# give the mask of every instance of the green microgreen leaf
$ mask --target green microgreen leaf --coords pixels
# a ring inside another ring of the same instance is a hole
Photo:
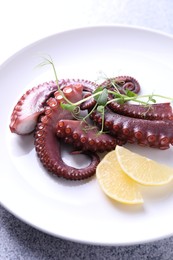
[[[148,102],[156,103],[156,99],[153,98],[153,95],[150,95],[148,98]]]
[[[121,94],[117,92],[113,92],[114,99],[115,98],[122,98],[122,94]]]
[[[119,98],[118,99],[117,97],[116,102],[120,104],[124,104],[125,102],[125,101],[123,97]]]
[[[103,90],[103,87],[101,86],[97,88],[96,89],[96,90],[92,93],[96,96],[94,96],[95,101],[98,101],[99,97],[99,92],[100,94]],[[98,95],[96,95],[94,94],[97,94],[98,92]]]
[[[127,90],[126,91],[126,95],[129,97],[136,97],[137,96],[133,91]]]
[[[157,102],[156,99],[153,98],[149,100],[152,102],[155,103]]]
[[[76,106],[66,103],[62,103],[60,104],[63,109],[66,110],[73,112],[76,108]]]
[[[104,111],[104,106],[100,105],[97,107],[97,111],[100,113],[103,113]]]
[[[100,107],[101,104],[101,106],[105,106],[107,102],[108,96],[108,90],[104,88],[98,97],[97,102],[97,103]]]

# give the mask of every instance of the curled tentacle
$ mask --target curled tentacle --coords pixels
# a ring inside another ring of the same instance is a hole
[[[139,93],[140,89],[140,85],[136,79],[130,76],[116,76],[118,77],[110,78],[108,79],[101,84],[103,86],[110,89],[114,88],[116,86],[120,93],[124,93],[128,90],[129,90],[135,93]]]
[[[78,169],[68,165],[62,160],[61,151],[61,147],[60,142],[57,137],[56,134],[49,130],[50,124],[49,126],[44,124],[45,123],[40,122],[37,126],[35,136],[35,148],[38,155],[43,165],[46,169],[59,177],[62,177],[66,179],[73,180],[80,180],[88,178],[95,174],[95,171],[98,164],[100,160],[97,154],[91,153],[87,155],[90,157],[91,161],[90,165],[84,168]]]
[[[87,178],[95,174],[96,167],[99,162],[99,158],[97,154],[91,153],[89,155],[91,159],[90,165],[82,169],[77,169],[68,165],[62,160],[61,155],[60,142],[56,135],[56,126],[57,122],[63,118],[68,120],[73,118],[71,112],[62,109],[59,103],[64,100],[58,91],[54,93],[55,98],[49,98],[47,102],[47,109],[46,107],[45,112],[41,117],[39,122],[37,125],[35,133],[35,148],[38,156],[44,167],[49,171],[60,177],[63,177],[67,179],[74,180],[79,180]],[[63,91],[66,97],[73,102],[75,102],[81,98],[83,89],[82,85],[78,84],[73,86],[73,88],[71,87],[64,88]]]
[[[115,148],[116,144],[120,145],[124,144],[124,143],[107,134],[103,133],[99,133],[98,127],[89,125],[87,123],[78,121],[76,120],[65,120],[63,119],[57,122],[56,131],[58,137],[61,138],[67,143],[73,144],[73,146],[79,150],[86,151],[99,152],[103,152],[112,150]]]
[[[130,76],[119,76],[117,77],[108,79],[101,84],[102,87],[115,91],[119,91],[119,92],[124,94],[127,90],[129,90],[135,93],[138,93],[140,90],[140,86],[137,80],[134,78]],[[127,112],[129,113],[128,116],[132,116],[139,114],[139,111],[136,112],[138,113],[133,113],[133,107],[128,107],[129,105],[121,106],[116,102],[112,102],[108,104],[110,108],[111,109],[116,112],[122,114]],[[92,96],[91,98],[81,104],[81,110],[90,109],[91,109],[95,106],[96,102],[94,98]],[[142,109],[141,114],[140,112],[141,119],[146,110],[147,109]],[[108,98],[109,102],[113,97],[114,96],[110,95],[109,94]],[[136,105],[134,105],[134,109],[138,110],[137,109]],[[86,95],[88,96],[92,94],[93,93],[90,93]]]

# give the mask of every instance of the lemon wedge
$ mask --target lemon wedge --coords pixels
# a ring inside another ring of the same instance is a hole
[[[119,163],[122,170],[133,180],[143,185],[149,185],[153,186],[162,185],[166,184],[173,180],[173,168],[167,166],[159,163],[146,157],[142,156],[127,149],[121,146],[117,146],[115,150],[116,151],[117,159]]]
[[[117,159],[116,151],[114,150],[110,152],[101,160],[101,161],[97,167],[96,172],[96,176],[101,188],[105,194],[111,198],[111,199],[127,204],[139,204],[143,203],[143,199],[139,190],[138,184],[125,174],[120,165]]]

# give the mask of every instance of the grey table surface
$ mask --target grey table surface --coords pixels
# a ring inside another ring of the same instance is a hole
[[[13,260],[18,259],[63,259],[68,260],[72,259],[76,260],[85,259],[98,260],[107,259],[111,260],[114,259],[130,260],[143,259],[160,259],[164,260],[173,259],[173,237],[166,238],[161,240],[152,242],[145,244],[141,244],[126,246],[109,246],[87,245],[61,239],[44,233],[26,224],[14,216],[1,206],[0,207],[0,259],[9,259]],[[141,26],[146,28],[150,28],[162,31],[173,35],[173,0],[122,0],[117,1],[111,0],[110,1],[98,0],[93,1],[88,0],[86,1],[74,1],[74,7],[70,13],[72,22],[68,21],[66,16],[64,14],[64,29],[71,25],[75,27],[79,25],[108,24],[124,24],[136,26]],[[66,0],[63,7],[61,4],[60,12],[65,14],[66,10],[65,4]],[[27,33],[33,33],[31,28]],[[76,16],[78,16],[78,20],[76,22]]]

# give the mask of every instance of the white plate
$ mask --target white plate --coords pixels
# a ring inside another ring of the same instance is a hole
[[[147,188],[142,190],[145,202],[143,206],[126,206],[109,200],[101,191],[95,178],[85,182],[72,182],[54,178],[44,170],[37,159],[34,148],[32,136],[22,138],[10,133],[9,128],[10,114],[14,105],[25,90],[45,81],[55,79],[52,70],[49,66],[44,68],[34,69],[40,61],[40,54],[50,54],[55,62],[59,78],[83,78],[93,80],[97,79],[99,71],[103,71],[107,76],[120,75],[124,74],[134,76],[141,84],[144,93],[150,94],[154,91],[166,95],[171,96],[173,68],[173,38],[159,33],[138,28],[115,26],[101,26],[97,27],[84,28],[63,32],[43,39],[25,48],[13,56],[2,65],[0,71],[1,104],[0,153],[1,162],[0,183],[0,195],[1,203],[13,214],[27,223],[43,231],[56,236],[76,241],[106,245],[124,245],[145,242],[165,237],[173,234],[173,193],[172,184],[161,188]],[[162,151],[127,145],[130,149],[169,165],[173,166],[173,149]],[[65,159],[69,160],[68,154],[64,154]]]

